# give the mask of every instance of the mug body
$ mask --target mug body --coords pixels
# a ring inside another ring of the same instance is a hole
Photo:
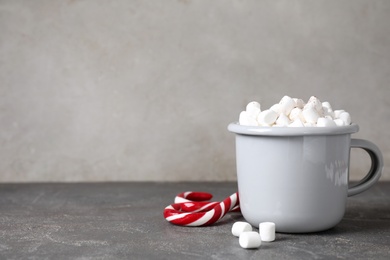
[[[236,133],[236,157],[238,190],[240,198],[240,208],[245,219],[254,226],[258,226],[262,222],[270,221],[276,223],[276,232],[297,233],[315,232],[332,228],[340,222],[344,215],[347,200],[351,133],[358,130],[357,126],[353,128],[327,132],[323,129],[299,133],[297,129],[289,131],[289,129],[279,130],[268,129],[265,133],[257,132],[239,133],[229,126],[229,130]]]

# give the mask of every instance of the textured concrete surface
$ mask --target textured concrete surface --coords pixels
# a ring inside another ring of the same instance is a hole
[[[181,192],[191,190],[213,192],[215,200],[221,200],[236,191],[236,183],[116,183],[52,184],[0,184],[0,259],[7,259],[301,259],[387,259],[390,254],[390,182],[382,182],[366,192],[349,198],[345,218],[334,228],[324,232],[309,234],[285,234],[277,233],[275,242],[263,244],[259,250],[243,250],[238,243],[238,239],[231,234],[231,228],[234,222],[243,219],[240,213],[229,213],[214,226],[197,228],[175,226],[165,221],[162,214],[164,207],[172,203],[175,195]]]
[[[55,1],[43,0],[0,0],[0,182],[94,181],[147,180],[153,181],[164,180],[176,181],[235,180],[234,136],[225,130],[229,123],[238,119],[239,112],[252,100],[260,101],[267,108],[285,95],[307,99],[313,94],[337,108],[344,108],[351,113],[353,121],[362,127],[356,137],[368,139],[379,145],[384,154],[386,165],[390,162],[389,120],[390,116],[390,0],[325,0],[315,1],[293,0],[274,1],[176,0],[158,1],[120,0],[116,1],[74,0]],[[368,155],[354,150],[351,179],[359,179],[369,168]],[[390,179],[390,172],[386,167],[382,180]]]

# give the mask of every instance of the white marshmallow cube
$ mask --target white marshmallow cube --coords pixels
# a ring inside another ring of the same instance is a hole
[[[293,121],[299,118],[303,123],[305,120],[302,113],[302,109],[295,107],[297,108],[292,109],[290,113],[289,118],[292,122]]]
[[[238,237],[244,232],[248,232],[252,231],[252,227],[249,223],[241,221],[237,221],[239,222],[235,222],[232,227],[232,234],[237,237]]]
[[[270,109],[271,110],[275,111],[279,116],[281,113],[281,108],[280,104],[275,104],[271,106]]]
[[[344,126],[345,124],[343,120],[338,118],[339,119],[334,119],[335,124],[338,126]]]
[[[329,102],[322,102],[322,107],[327,109],[328,110],[333,111],[333,110]]]
[[[306,127],[316,127],[316,124],[305,122],[304,125]]]
[[[330,117],[333,119],[335,118],[335,113],[330,109],[324,107],[323,112],[325,113],[323,113],[325,117],[329,116]]]
[[[322,110],[322,104],[321,102],[317,97],[313,96],[308,100],[307,106],[310,107],[308,106],[312,107],[319,112]]]
[[[239,121],[240,125],[253,126],[258,126],[258,122],[257,122],[256,118],[251,117],[248,113],[247,111],[242,111],[239,116]]]
[[[251,116],[255,118],[257,117],[261,110],[260,105],[261,104],[255,101],[251,101],[253,102],[248,103],[246,107],[246,112]]]
[[[334,118],[337,119],[338,119],[341,113],[345,112],[345,110],[334,110],[334,116],[335,114]]]
[[[261,112],[260,112],[257,118],[258,124],[262,126],[270,126],[275,123],[276,120],[278,116],[276,112],[272,110],[268,109],[269,110],[265,110]]]
[[[295,103],[295,107],[298,108],[303,109],[303,108],[305,104],[303,100],[302,99],[294,98],[293,99]]]
[[[292,98],[288,96],[284,96],[279,103],[280,105],[280,112],[288,116],[293,108],[294,108],[296,103],[295,102]]]
[[[284,114],[280,114],[276,121],[276,125],[279,126],[287,126],[290,122],[289,118]]]
[[[274,241],[275,239],[275,231],[276,233],[275,223],[271,222],[263,222],[259,224],[259,230],[260,236],[262,241],[269,242]]]
[[[251,248],[257,248],[261,246],[261,239],[260,234],[254,231],[249,231],[251,232],[243,232],[239,237],[239,243],[242,248],[250,249]]]
[[[314,107],[308,107],[302,111],[303,116],[306,122],[313,123],[311,124],[316,124],[317,121],[320,116],[319,115],[317,111]]]
[[[339,118],[343,121],[345,125],[350,125],[351,123],[351,117],[349,113],[347,112],[342,112],[339,116]]]
[[[303,122],[298,118],[299,119],[297,119],[287,126],[290,127],[303,127],[305,126]]]
[[[317,123],[317,127],[332,127],[337,126],[335,122],[334,122],[332,118],[328,118],[323,117],[319,118],[318,117]]]

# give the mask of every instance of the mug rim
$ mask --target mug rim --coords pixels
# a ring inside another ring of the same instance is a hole
[[[319,135],[331,135],[350,134],[355,133],[359,131],[359,127],[357,124],[353,123],[347,126],[319,127],[278,127],[256,126],[249,126],[241,125],[237,122],[233,122],[228,125],[227,129],[231,132],[238,134],[246,135],[261,136],[296,136]]]

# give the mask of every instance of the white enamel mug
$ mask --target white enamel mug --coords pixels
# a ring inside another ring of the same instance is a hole
[[[296,233],[301,233],[322,231],[336,226],[344,216],[347,198],[366,190],[379,180],[383,166],[383,155],[376,145],[366,140],[358,139],[351,139],[351,134],[359,131],[358,125],[354,124],[348,126],[332,127],[264,127],[242,126],[237,123],[233,123],[228,125],[228,130],[236,134],[236,160],[238,189],[241,211],[245,219],[252,225],[256,227],[262,222],[275,222],[277,232]],[[362,148],[371,156],[371,169],[364,178],[353,187],[349,187],[349,176],[350,152],[351,148]]]

